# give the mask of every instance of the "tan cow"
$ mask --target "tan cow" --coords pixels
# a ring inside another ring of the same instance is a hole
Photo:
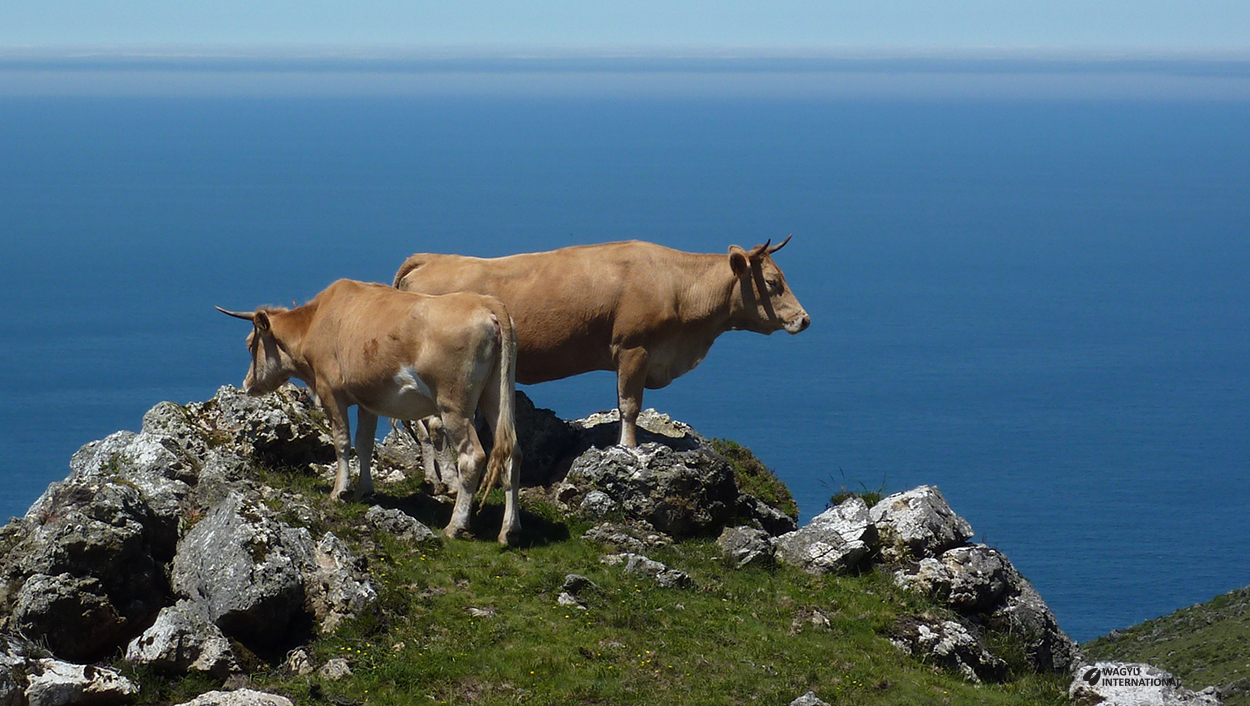
[[[253,361],[242,387],[249,396],[274,391],[292,376],[305,382],[318,398],[331,420],[338,463],[337,476],[331,497],[337,500],[347,489],[351,442],[348,407],[358,405],[357,445],[361,477],[354,496],[373,492],[370,465],[379,415],[407,421],[437,414],[456,451],[460,485],[452,517],[443,534],[454,537],[467,532],[472,499],[484,465],[487,469],[487,488],[501,477],[507,486],[504,523],[498,538],[504,545],[520,537],[518,498],[520,455],[514,427],[515,331],[506,309],[495,297],[466,293],[431,296],[402,292],[383,285],[339,279],[305,305],[292,310],[264,307],[250,313],[222,312],[254,323],[246,342]],[[488,463],[473,423],[474,411],[480,408],[496,437]]]
[[[790,240],[771,248],[767,242],[748,251],[732,245],[727,255],[685,253],[655,244],[635,241],[571,247],[553,251],[489,259],[437,254],[414,254],[399,268],[393,284],[401,290],[434,294],[466,290],[494,296],[504,302],[513,317],[518,337],[517,381],[528,385],[598,370],[616,370],[621,427],[620,444],[636,446],[636,422],[645,388],[660,389],[698,365],[719,335],[733,329],[768,334],[781,329],[795,335],[808,327],[811,319],[788,288],[783,273],[770,257]]]

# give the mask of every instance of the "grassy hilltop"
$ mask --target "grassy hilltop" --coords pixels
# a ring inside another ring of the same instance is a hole
[[[694,588],[663,588],[650,579],[599,562],[602,555],[615,550],[579,538],[590,525],[561,515],[537,493],[525,497],[527,545],[504,550],[491,541],[446,540],[440,545],[414,545],[368,531],[362,519],[367,505],[329,503],[326,483],[302,472],[268,472],[263,480],[269,485],[291,487],[306,495],[317,511],[317,519],[286,517],[318,534],[331,530],[364,556],[380,598],[368,612],[303,646],[317,670],[336,657],[347,660],[352,676],[333,681],[317,673],[298,675],[283,667],[284,654],[248,655],[250,677],[233,677],[231,687],[249,679],[251,687],[285,694],[298,704],[785,704],[810,690],[831,704],[1065,704],[1068,678],[1017,669],[1003,683],[979,685],[899,652],[886,638],[899,616],[945,609],[895,587],[888,573],[815,577],[788,567],[735,569],[725,563],[713,540],[691,540],[648,552],[649,557],[690,574]],[[118,660],[115,666],[142,684],[141,704],[177,703],[222,684],[207,675],[174,679]],[[559,605],[557,599],[567,574],[582,574],[595,584],[577,594],[584,608]],[[499,491],[478,519],[481,537],[492,537],[501,513]],[[415,481],[385,489],[379,503],[401,505],[418,490]]]

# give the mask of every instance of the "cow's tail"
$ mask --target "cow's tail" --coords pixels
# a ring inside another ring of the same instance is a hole
[[[407,275],[425,263],[428,255],[420,253],[411,256],[403,263],[397,272],[394,279],[393,286],[397,289],[401,288],[402,281]]]
[[[506,483],[519,482],[521,452],[518,443],[515,424],[515,374],[517,350],[517,342],[513,320],[501,305],[497,318],[500,343],[500,354],[498,362],[499,395],[498,414],[494,427],[494,445],[488,460],[485,478],[482,483],[482,500],[503,478]]]

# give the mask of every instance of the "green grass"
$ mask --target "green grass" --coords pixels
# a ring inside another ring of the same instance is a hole
[[[883,636],[899,615],[940,608],[894,587],[887,575],[874,573],[850,577],[814,577],[788,568],[731,570],[712,541],[686,541],[648,555],[692,575],[696,588],[668,589],[599,562],[606,548],[576,538],[586,526],[564,520],[549,505],[526,503],[527,547],[504,549],[491,541],[500,519],[494,503],[474,521],[481,540],[451,540],[432,550],[362,530],[363,503],[336,505],[315,498],[325,528],[354,543],[366,559],[380,598],[371,610],[327,635],[318,635],[307,648],[317,666],[332,658],[347,658],[354,676],[338,682],[283,673],[278,664],[259,664],[251,677],[252,687],[285,694],[298,703],[375,704],[786,704],[811,689],[831,704],[1064,704],[1067,679],[1052,675],[1015,675],[1008,683],[977,686],[899,652]],[[140,703],[174,703],[216,686],[206,676],[174,680],[118,663],[122,670],[144,684]],[[567,573],[587,575],[596,585],[579,595],[587,610],[558,606],[556,598]],[[309,478],[275,473],[266,480],[308,486]],[[829,617],[828,628],[803,620],[814,609]]]
[[[1217,597],[1205,604],[1192,606],[1121,631],[1116,638],[1102,637],[1081,646],[1088,659],[1145,662],[1169,671],[1188,688],[1199,690],[1208,686],[1222,687],[1236,683],[1240,686],[1239,692],[1225,697],[1227,706],[1250,706],[1250,589],[1242,589]]]

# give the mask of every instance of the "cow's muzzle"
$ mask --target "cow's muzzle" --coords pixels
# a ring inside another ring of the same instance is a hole
[[[810,317],[805,311],[799,316],[794,318],[784,324],[784,330],[793,335],[801,332],[807,329],[810,325]]]

